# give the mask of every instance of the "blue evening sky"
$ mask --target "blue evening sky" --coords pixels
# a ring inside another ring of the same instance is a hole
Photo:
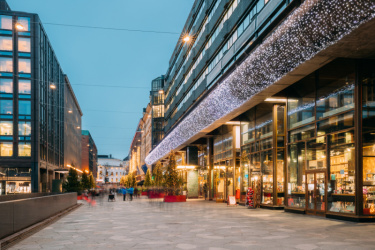
[[[58,26],[43,24],[64,72],[69,78],[83,112],[82,128],[89,130],[98,148],[98,154],[111,154],[115,157],[122,158],[128,155],[130,144],[137,125],[142,115],[142,109],[148,104],[151,80],[166,72],[171,54],[179,38],[178,34],[161,34],[106,30]],[[43,23],[53,23],[147,30],[181,32],[194,0],[44,0],[7,0],[12,10],[38,13]],[[144,87],[139,89],[87,86],[82,85],[115,85]]]

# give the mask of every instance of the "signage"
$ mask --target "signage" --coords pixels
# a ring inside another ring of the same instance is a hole
[[[236,197],[234,196],[228,196],[227,204],[228,206],[232,205],[236,205],[237,207]]]

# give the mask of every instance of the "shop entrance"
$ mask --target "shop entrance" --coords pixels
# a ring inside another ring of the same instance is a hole
[[[324,216],[325,215],[326,205],[326,173],[324,172],[312,172],[308,171],[310,172],[306,172],[306,180],[307,189],[306,187],[307,192],[306,197],[307,202],[306,203],[306,213],[308,214]]]

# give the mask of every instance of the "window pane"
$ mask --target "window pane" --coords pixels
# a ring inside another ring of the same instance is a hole
[[[9,121],[1,121],[0,124],[0,135],[13,135],[13,122]]]
[[[13,101],[11,100],[0,100],[0,114],[13,114]]]
[[[307,168],[308,170],[312,170],[326,168],[326,144],[325,137],[319,137],[315,139],[308,142],[307,143]]]
[[[0,79],[0,93],[13,93],[13,83],[12,79]]]
[[[0,39],[0,50],[12,51],[13,49],[12,37],[5,37],[1,36]]]
[[[19,115],[31,115],[31,102],[29,101],[19,101]]]
[[[13,143],[11,142],[0,142],[0,156],[2,157],[6,157],[13,156]]]
[[[19,122],[18,129],[19,136],[31,136],[31,122]]]
[[[19,156],[24,157],[30,157],[31,155],[31,144],[29,143],[19,143],[18,146],[18,150]]]
[[[13,30],[12,29],[12,16],[7,16],[1,15],[0,17],[1,29]]]
[[[304,208],[306,203],[305,202],[305,168],[304,170],[305,162],[305,145],[304,141],[299,143],[290,145],[288,152],[289,155],[288,160],[288,193],[287,199],[288,199],[287,203],[289,207],[293,207]]]
[[[21,52],[31,52],[30,38],[19,38],[18,41],[18,51]]]
[[[265,152],[261,152],[261,166],[263,182],[262,181],[263,186],[263,190],[262,203],[267,204],[273,204],[273,164],[272,151],[269,151]]]
[[[30,59],[19,59],[19,72],[22,73],[31,73],[31,63]]]
[[[0,58],[0,71],[5,72],[13,72],[13,59],[11,58]]]
[[[23,26],[23,30],[21,31],[30,31],[30,18],[24,17],[18,17],[18,23],[22,25]]]
[[[31,94],[31,81],[29,80],[19,80],[19,94]]]

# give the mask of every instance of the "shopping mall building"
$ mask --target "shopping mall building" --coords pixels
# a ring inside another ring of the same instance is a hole
[[[229,195],[235,195],[239,203],[244,203],[246,192],[250,186],[255,190],[258,206],[296,212],[359,221],[375,220],[375,59],[375,2],[367,0],[196,0],[181,35],[188,34],[194,38],[190,43],[178,42],[171,58],[165,84],[165,137],[150,153],[145,160],[149,164],[166,160],[170,151],[174,150],[181,156],[179,168],[185,171],[196,171],[198,178],[198,193],[202,196],[202,186],[206,183],[210,200],[226,200]]]

